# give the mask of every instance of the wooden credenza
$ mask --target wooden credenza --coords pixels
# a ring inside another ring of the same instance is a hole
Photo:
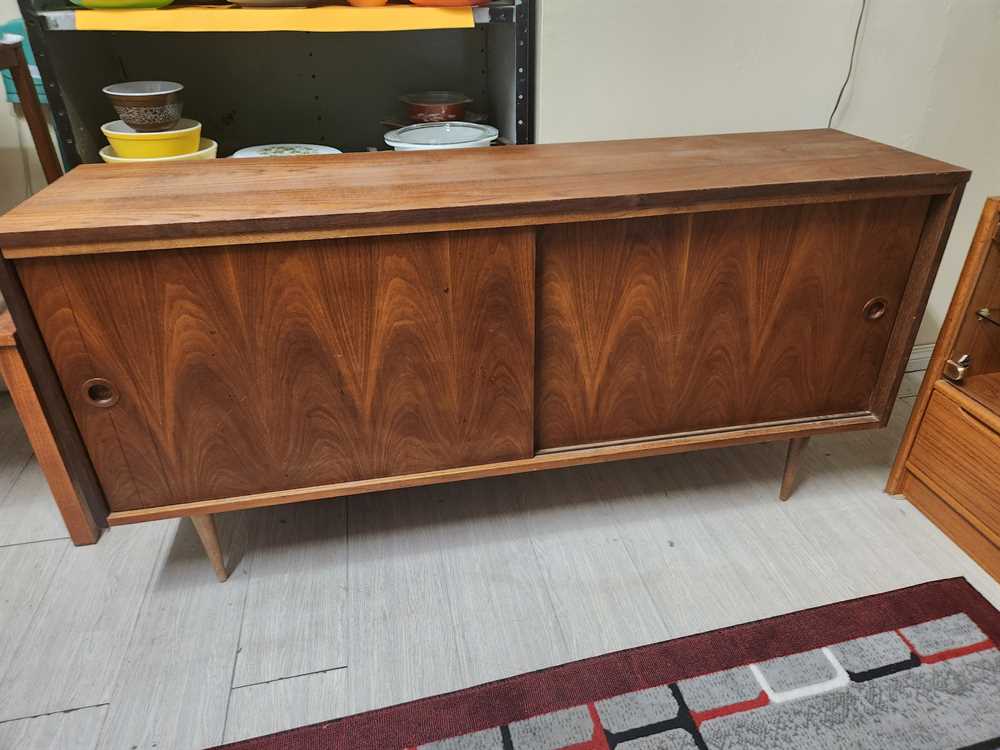
[[[407,486],[766,440],[802,441],[815,433],[882,426],[887,420],[968,171],[832,130],[807,131],[414,153],[81,167],[0,219],[3,282],[32,372],[68,463],[98,517],[119,523],[216,512]]]

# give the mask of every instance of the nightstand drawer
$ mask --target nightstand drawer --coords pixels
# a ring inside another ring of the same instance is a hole
[[[976,413],[977,409],[971,403],[967,409],[945,391],[951,386],[938,386],[933,393],[908,461],[908,467],[927,481],[943,499],[957,505],[955,509],[967,517],[996,544],[1000,544],[1000,433]]]

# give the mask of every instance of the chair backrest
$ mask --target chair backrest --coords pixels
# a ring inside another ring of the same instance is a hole
[[[62,168],[50,135],[46,118],[37,95],[23,50],[21,37],[11,34],[4,34],[0,39],[0,68],[10,70],[33,141],[47,182],[52,183],[63,174]]]

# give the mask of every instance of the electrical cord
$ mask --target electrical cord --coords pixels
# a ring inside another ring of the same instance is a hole
[[[867,0],[862,0],[860,10],[858,16],[852,44],[849,65],[846,76],[837,96],[835,103],[828,120],[827,127],[832,127],[833,120],[841,103],[843,95],[850,80],[853,70],[858,41],[861,27],[867,3]]]

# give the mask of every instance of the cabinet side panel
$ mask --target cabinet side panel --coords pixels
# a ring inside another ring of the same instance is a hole
[[[118,403],[102,410],[81,397],[71,404],[115,511],[119,511],[432,470],[530,456],[532,449],[533,233],[503,230],[162,252],[55,259],[67,294],[60,310],[75,319],[87,359],[50,342],[66,392],[81,392],[82,377],[105,377],[118,392]],[[110,448],[109,429],[117,436],[125,468]],[[133,492],[121,483],[124,475],[134,478]]]
[[[927,212],[928,197],[914,197],[715,212],[546,227],[539,237],[538,371],[536,445],[542,449],[629,438],[867,411]]]

